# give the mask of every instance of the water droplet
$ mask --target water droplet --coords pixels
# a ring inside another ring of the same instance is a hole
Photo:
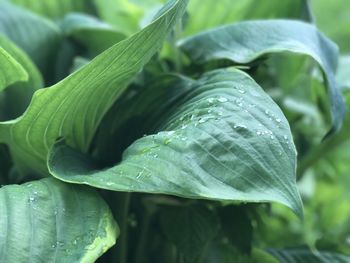
[[[261,135],[262,133],[259,131],[256,132],[257,135]]]
[[[279,151],[279,155],[281,156],[282,155],[282,151]]]
[[[242,94],[246,93],[245,92],[244,90],[239,89],[238,91]]]
[[[139,179],[142,175],[144,171],[143,170],[141,171],[137,174],[136,179]]]
[[[35,198],[31,196],[30,198],[29,196],[29,201],[32,202],[36,201],[35,200]]]
[[[213,98],[209,98],[206,100],[210,103],[213,103],[215,99]]]
[[[168,135],[170,136],[174,134],[176,132],[174,131],[168,131],[167,134]]]
[[[115,183],[111,182],[107,182],[106,184],[107,186],[111,186]]]
[[[281,121],[281,119],[279,118],[277,118],[275,119],[277,123],[280,123]]]
[[[76,239],[73,241],[73,242],[74,245],[78,245],[76,244],[78,243]]]
[[[185,129],[187,126],[188,125],[182,124],[181,129]]]
[[[274,136],[272,135],[269,136],[271,137],[269,138],[274,139]]]
[[[228,99],[224,97],[220,97],[219,99],[218,97],[218,101],[223,103],[228,101]]]
[[[265,114],[269,115],[269,110],[265,110]]]
[[[197,122],[201,123],[205,123],[207,121],[205,119],[201,119]]]
[[[155,158],[158,158],[158,154],[153,154],[154,159]]]
[[[56,245],[54,244],[50,247],[55,248],[56,248]]]
[[[287,139],[289,138],[285,135],[283,136],[286,141]]]

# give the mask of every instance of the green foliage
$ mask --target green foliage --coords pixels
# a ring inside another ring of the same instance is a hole
[[[350,88],[348,44],[345,1],[270,0],[258,1],[170,0],[114,0],[44,1],[0,0],[0,262],[67,262],[204,263],[349,262],[350,248],[349,162],[350,118],[345,106],[350,107]],[[333,9],[339,14],[339,25],[329,14]],[[338,62],[338,43],[342,52]]]

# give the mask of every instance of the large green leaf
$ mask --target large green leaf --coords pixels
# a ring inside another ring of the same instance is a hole
[[[288,123],[280,109],[264,91],[246,74],[234,69],[210,72],[197,81],[184,84],[184,79],[179,80],[181,85],[171,84],[167,81],[160,84],[165,95],[161,99],[151,85],[146,92],[139,95],[144,98],[151,97],[148,105],[158,104],[158,120],[151,116],[152,124],[158,123],[158,132],[135,141],[123,154],[123,160],[117,166],[101,171],[92,171],[93,162],[80,154],[60,144],[52,151],[49,161],[50,172],[56,177],[67,182],[87,184],[96,187],[119,191],[128,191],[171,194],[188,198],[199,198],[221,200],[234,200],[246,202],[257,202],[274,201],[282,203],[293,209],[298,215],[302,215],[302,206],[295,182],[296,153]],[[173,94],[175,90],[184,95],[174,101],[168,94]],[[123,108],[116,116],[122,116],[124,112]],[[129,103],[131,108],[138,104]]]
[[[350,263],[350,256],[347,256],[336,253],[328,252],[313,252],[307,249],[287,249],[283,250],[268,250],[274,256],[282,263],[297,263],[301,262],[314,263]]]
[[[51,178],[31,182],[21,185],[11,185],[0,188],[0,262],[93,262],[115,243],[119,230],[107,205],[99,195],[91,189],[85,187],[69,185]]]
[[[61,33],[59,29],[55,24],[44,18],[35,15],[28,11],[6,2],[0,1],[0,33],[6,36],[18,46],[26,52],[43,73],[45,76],[51,74],[52,66],[54,60],[61,40]]]
[[[315,60],[321,67],[325,76],[325,82],[329,89],[329,93],[333,118],[333,129],[339,129],[341,125],[345,112],[345,105],[342,96],[336,83],[334,75],[337,64],[337,48],[335,44],[328,39],[313,26],[302,22],[283,20],[271,20],[269,21],[252,21],[224,26],[208,31],[199,34],[182,41],[180,46],[195,63],[203,63],[211,60],[228,59],[241,64],[249,63],[263,56],[275,53],[287,52],[309,56]]]
[[[264,0],[260,1],[250,0],[235,1],[229,0],[220,0],[220,4],[215,0],[191,0],[188,7],[188,20],[185,29],[184,34],[189,35],[218,26],[243,20],[260,19],[285,18],[292,18],[310,20],[309,13],[307,4],[305,0],[286,0],[282,1],[278,0]]]
[[[87,150],[99,123],[104,114],[125,89],[129,83],[160,47],[166,36],[171,30],[176,20],[181,17],[187,4],[186,0],[170,1],[164,8],[161,15],[153,22],[138,33],[127,39],[118,43],[97,57],[87,65],[53,86],[49,88],[40,90],[35,93],[32,101],[24,115],[17,119],[4,123],[0,123],[0,131],[5,138],[0,138],[0,142],[4,142],[9,145],[12,155],[18,167],[25,171],[34,171],[43,174],[47,174],[46,161],[48,151],[58,137],[64,137],[70,145],[83,151]]]

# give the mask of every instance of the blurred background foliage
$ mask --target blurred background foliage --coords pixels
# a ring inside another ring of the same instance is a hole
[[[341,131],[329,137],[324,137],[330,127],[329,104],[326,91],[322,86],[321,72],[314,62],[302,56],[298,57],[285,54],[270,57],[256,65],[250,65],[247,70],[281,107],[290,123],[298,153],[297,180],[304,204],[305,219],[301,222],[289,209],[276,204],[260,206],[242,205],[235,209],[248,209],[247,215],[241,217],[242,211],[230,214],[230,218],[239,226],[244,226],[245,231],[235,230],[232,235],[232,243],[241,243],[244,236],[252,246],[265,249],[306,248],[316,251],[334,251],[350,255],[350,118],[349,111]],[[50,64],[54,70],[44,75],[45,83],[53,83],[75,70],[112,44],[132,34],[148,23],[164,1],[158,0],[64,0],[60,1],[50,0],[7,0],[47,18],[49,24],[45,30],[55,27],[61,27],[67,36],[64,41],[53,34],[52,38],[54,51],[60,46],[59,51],[54,64]],[[174,70],[180,57],[186,66],[186,60],[176,49],[176,39],[207,29],[224,24],[245,20],[279,18],[298,19],[315,24],[327,36],[338,44],[340,52],[337,79],[350,109],[350,7],[349,0],[258,0],[191,0],[186,15],[183,20],[183,29],[176,31],[162,52],[162,55],[168,57],[169,63],[164,65],[154,58],[135,82],[156,70],[167,72]],[[230,251],[234,249],[222,241],[208,256],[205,262],[217,262],[218,255],[225,255],[216,251]],[[132,234],[142,214],[138,208],[131,214],[129,222]],[[166,209],[160,209],[160,226],[153,222],[155,228],[161,228],[162,222],[175,215],[167,214]],[[10,174],[10,161],[5,158],[0,160],[0,164],[3,168],[0,173]],[[89,34],[100,34],[100,38],[104,45],[102,49],[99,43],[89,43]],[[266,262],[274,262],[269,256],[258,250],[254,251],[255,262],[266,256]],[[46,49],[48,57],[37,59],[38,66],[47,67],[43,60],[52,58],[52,50]],[[76,27],[65,28],[65,19],[77,19]],[[0,17],[0,32],[6,35],[6,22]],[[83,12],[85,17],[66,17],[71,12]],[[6,184],[7,176],[0,174],[0,184]],[[1,156],[7,156],[6,147],[0,146]],[[303,254],[298,250],[294,250],[296,258]],[[272,254],[283,257],[283,251],[276,252]],[[25,50],[25,43],[15,42]],[[32,40],[29,31],[25,41]],[[221,262],[233,262],[228,258],[224,258]],[[149,213],[154,213],[154,203]],[[221,65],[207,65],[214,68]],[[5,94],[0,94],[0,102]],[[137,207],[144,204],[132,204]],[[248,222],[248,227],[241,222]],[[156,236],[154,242],[159,242]],[[242,255],[242,262],[246,262]]]

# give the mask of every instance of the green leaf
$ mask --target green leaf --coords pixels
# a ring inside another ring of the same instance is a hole
[[[123,92],[136,75],[149,60],[158,50],[177,19],[182,16],[187,3],[185,0],[170,1],[164,8],[162,13],[155,21],[135,35],[115,45],[97,57],[92,61],[60,82],[49,88],[39,90],[34,94],[33,99],[26,112],[18,119],[4,123],[0,123],[0,130],[5,138],[0,141],[8,144],[16,165],[23,171],[34,171],[43,175],[47,174],[46,160],[48,151],[52,146],[57,138],[64,137],[70,145],[85,152],[88,148],[100,121],[103,116],[113,103]]]
[[[61,33],[59,29],[55,24],[44,18],[38,16],[28,11],[10,4],[6,2],[0,1],[0,33],[7,37],[19,47],[26,52],[33,61],[39,68],[45,77],[50,76],[52,68],[52,61],[54,61],[61,39]]]
[[[313,252],[307,249],[287,249],[283,250],[270,250],[268,251],[282,263],[295,263],[299,262],[318,263],[346,263],[350,262],[350,256],[340,254],[333,252]]]
[[[220,4],[215,0],[191,0],[188,7],[188,20],[185,28],[184,35],[189,35],[218,26],[243,20],[259,19],[286,18],[293,18],[297,19],[302,18],[306,20],[310,19],[305,0],[286,0],[282,1],[276,0],[261,1],[249,0],[242,1],[220,0]]]
[[[11,185],[0,188],[0,262],[93,262],[115,243],[119,230],[106,203],[95,191],[85,187],[69,185],[51,178],[31,182],[21,185]]]
[[[0,63],[2,67],[2,69],[0,72],[0,92],[2,91],[10,85],[16,82],[21,81],[25,81],[28,79],[28,75],[24,68],[8,53],[1,47],[0,48]]]
[[[328,39],[313,26],[302,22],[283,20],[275,20],[265,21],[250,21],[221,27],[207,31],[186,39],[181,42],[180,47],[190,58],[194,63],[203,63],[213,60],[224,59],[228,59],[240,64],[246,64],[266,55],[277,53],[287,52],[309,56],[315,60],[321,67],[325,76],[325,82],[329,89],[329,93],[333,120],[333,129],[338,130],[341,126],[345,114],[346,108],[334,76],[337,63],[337,48],[335,44]]]
[[[93,13],[94,11],[92,0],[38,0],[34,1],[20,0],[8,0],[15,4],[40,15],[45,16],[49,18],[56,19],[63,18],[67,14],[73,12],[84,12]]]
[[[0,36],[0,46],[7,52],[22,66],[26,73],[24,74],[28,75],[24,82],[17,82],[7,87],[7,88],[0,96],[0,120],[6,120],[15,118],[19,116],[24,112],[28,105],[34,92],[38,89],[43,88],[43,81],[40,72],[27,55],[13,43],[5,37]],[[21,74],[19,72],[16,76],[20,78]],[[4,67],[5,69],[9,69],[8,67]],[[1,65],[7,65],[2,63],[1,63]]]
[[[62,22],[61,27],[64,33],[68,36],[72,37],[76,41],[82,46],[86,46],[89,51],[91,55],[96,55],[102,52],[113,45],[127,37],[120,32],[116,30],[111,26],[91,16],[83,14],[76,13],[67,15]]]
[[[219,225],[218,219],[214,213],[203,206],[191,206],[179,207],[173,206],[175,207],[166,207],[161,210],[160,220],[161,226],[164,234],[170,242],[174,244],[180,253],[184,255],[186,262],[199,262],[198,260],[205,251],[210,242],[213,240],[218,233]]]
[[[139,94],[144,98],[146,94],[154,99],[148,105],[156,104],[159,108],[158,115],[150,116],[153,124],[158,117],[158,132],[135,141],[124,153],[121,163],[111,168],[100,171],[91,170],[92,161],[59,143],[52,152],[49,161],[50,172],[56,177],[67,182],[87,184],[96,187],[112,190],[170,194],[184,197],[220,200],[233,200],[245,202],[259,202],[276,201],[291,207],[300,217],[302,213],[302,204],[295,184],[296,153],[289,125],[282,112],[269,96],[246,74],[234,69],[216,71],[206,74],[197,81],[190,81],[189,85],[170,85],[166,80],[162,89],[168,89],[171,95],[176,89],[182,96],[171,103],[172,97],[159,97],[150,86],[146,93]],[[123,109],[114,116],[123,116]],[[130,108],[137,106],[130,101]],[[180,78],[180,84],[185,81]]]

